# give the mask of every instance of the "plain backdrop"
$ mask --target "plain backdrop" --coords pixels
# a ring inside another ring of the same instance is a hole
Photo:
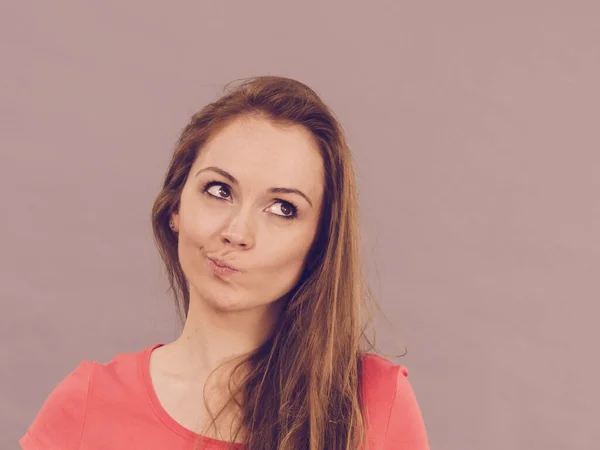
[[[596,1],[274,1],[18,1],[0,2],[0,58],[0,249],[0,448],[14,448],[52,388],[84,358],[105,362],[118,353],[132,351],[176,337],[177,322],[151,234],[149,217],[177,136],[192,114],[220,94],[225,83],[243,77],[266,74],[290,76],[311,85],[335,111],[345,129],[356,160],[368,271],[385,316],[378,318],[378,347],[387,353],[409,353],[395,362],[405,365],[425,418],[432,450],[591,450],[600,442],[599,338],[600,294],[600,4]]]

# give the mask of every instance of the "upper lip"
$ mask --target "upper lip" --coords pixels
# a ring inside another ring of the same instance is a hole
[[[238,270],[237,268],[217,258],[211,257],[208,258],[211,260],[219,266],[222,267],[229,268],[233,270]]]

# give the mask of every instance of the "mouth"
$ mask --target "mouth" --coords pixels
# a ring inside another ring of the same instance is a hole
[[[219,260],[207,257],[206,260],[207,264],[213,271],[216,275],[225,276],[232,275],[239,272],[237,269]]]

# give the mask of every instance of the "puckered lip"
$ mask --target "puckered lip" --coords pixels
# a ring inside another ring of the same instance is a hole
[[[218,266],[221,267],[226,268],[230,268],[228,269],[239,271],[236,267],[220,259],[213,257],[206,257]]]

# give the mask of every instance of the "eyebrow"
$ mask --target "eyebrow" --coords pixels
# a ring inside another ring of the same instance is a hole
[[[271,193],[279,193],[296,194],[301,196],[308,202],[311,207],[313,207],[312,203],[308,196],[301,191],[297,189],[293,188],[277,187],[273,187],[267,190]],[[198,171],[195,176],[196,177],[201,173],[207,171],[212,171],[217,173],[221,175],[225,178],[229,180],[233,184],[238,184],[238,180],[232,175],[228,172],[218,167],[214,166],[203,168]]]

